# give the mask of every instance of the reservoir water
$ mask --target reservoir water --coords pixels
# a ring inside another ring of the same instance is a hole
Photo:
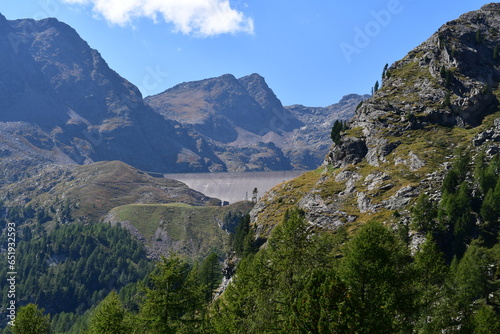
[[[186,173],[164,174],[165,177],[177,180],[186,184],[191,188],[201,192],[207,196],[214,197],[226,202],[233,203],[239,201],[252,199],[253,190],[257,188],[259,198],[268,190],[281,183],[292,179],[304,173],[305,171],[267,171],[265,172],[252,172],[230,173]]]

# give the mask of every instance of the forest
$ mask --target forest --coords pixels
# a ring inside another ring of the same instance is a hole
[[[196,262],[173,254],[154,262],[147,259],[144,248],[122,227],[103,224],[82,225],[77,223],[57,224],[50,231],[40,226],[35,213],[29,208],[11,210],[2,221],[3,225],[22,217],[33,217],[33,224],[21,226],[18,269],[24,306],[18,310],[15,327],[6,327],[5,333],[255,333],[500,333],[500,246],[498,242],[500,209],[500,158],[497,154],[489,161],[483,152],[474,159],[465,151],[459,151],[444,179],[439,200],[422,192],[412,207],[409,221],[403,219],[391,227],[375,221],[364,224],[341,227],[333,233],[316,229],[309,225],[301,209],[290,210],[265,243],[256,239],[248,217],[242,217],[231,239],[232,251],[226,256],[238,263],[231,282],[221,295],[219,289],[222,278],[222,259],[215,252]],[[425,236],[419,244],[410,241],[415,234]],[[1,274],[6,275],[6,266],[2,265]],[[395,210],[394,218],[402,216]]]

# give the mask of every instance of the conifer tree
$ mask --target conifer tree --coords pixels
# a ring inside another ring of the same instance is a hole
[[[204,290],[204,298],[206,303],[209,303],[212,299],[214,292],[218,287],[222,278],[221,265],[220,265],[218,257],[216,253],[212,253],[206,258],[205,258],[200,267],[199,276],[199,281]]]
[[[426,193],[422,192],[417,199],[416,203],[411,209],[411,214],[412,222],[415,228],[420,231],[425,232],[429,232],[434,230],[435,226],[435,221],[434,221],[437,216],[437,210],[433,202],[431,201]]]
[[[442,291],[442,287],[445,281],[447,274],[447,269],[443,254],[439,250],[431,234],[429,232],[426,237],[426,241],[422,244],[419,250],[415,255],[415,259],[413,264],[415,277],[415,289],[418,295],[417,301],[418,309],[418,327],[424,332],[429,333],[433,331],[434,324],[432,323],[432,319],[435,318],[437,306],[443,298]]]
[[[193,272],[186,262],[175,256],[170,257],[160,260],[155,271],[149,276],[150,284],[144,288],[144,299],[140,309],[140,319],[144,325],[144,329],[143,333],[176,333],[180,331],[196,333],[199,327],[200,321],[197,316],[203,305],[203,292],[201,288],[197,283],[199,273]]]
[[[405,248],[391,232],[380,223],[370,222],[360,228],[360,229],[353,239],[349,241],[345,250],[345,255],[341,263],[341,277],[347,284],[354,297],[360,303],[360,307],[352,311],[357,312],[359,321],[354,330],[357,333],[392,333],[402,331],[408,326],[407,319],[412,314],[413,297],[409,259]]]
[[[333,123],[335,124],[332,126],[331,134],[331,138],[334,143],[338,145],[340,144],[341,140],[341,133],[344,129],[345,131],[346,126],[341,120],[337,120]]]
[[[482,35],[480,30],[477,30],[476,32],[475,39],[476,37],[476,42],[478,43],[482,43]]]
[[[387,71],[388,67],[388,64],[386,63],[383,69],[382,76],[382,82],[384,81],[388,73]]]
[[[39,309],[37,305],[33,304],[29,304],[23,307],[20,307],[17,313],[15,322],[15,326],[12,327],[13,334],[46,334],[51,333],[50,326],[50,315],[44,315],[44,309]]]
[[[488,299],[490,294],[494,289],[493,278],[494,273],[491,269],[491,264],[494,263],[489,250],[481,246],[477,240],[473,241],[456,267],[452,272],[453,275],[451,284],[453,285],[455,309],[456,315],[460,321],[460,325],[470,332],[473,332],[473,311],[479,305],[485,302],[488,304]]]
[[[89,320],[89,329],[86,334],[122,334],[131,333],[132,329],[126,321],[127,313],[119,299],[118,295],[114,289],[105,299],[101,301],[94,311],[93,311]]]
[[[499,177],[494,188],[490,188],[485,196],[481,206],[480,213],[484,221],[480,229],[481,235],[487,246],[493,246],[497,241],[497,235],[500,228],[500,179]]]

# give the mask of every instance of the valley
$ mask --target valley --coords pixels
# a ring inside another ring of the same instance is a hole
[[[500,3],[491,3],[443,24],[437,31],[401,59],[384,67],[371,95],[350,94],[327,107],[284,106],[261,75],[255,73],[238,78],[231,74],[178,84],[161,93],[143,98],[137,88],[110,68],[97,50],[91,48],[73,28],[55,19],[8,20],[0,14],[0,310],[0,334],[27,334],[34,323],[41,328],[37,333],[237,334],[285,333],[476,333],[497,334],[500,326]],[[16,304],[16,326],[7,323],[11,304]],[[3,278],[15,275],[15,301],[11,296],[13,285]]]

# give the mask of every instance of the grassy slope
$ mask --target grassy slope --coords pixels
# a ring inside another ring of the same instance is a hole
[[[464,147],[474,151],[471,142],[475,135],[493,126],[493,121],[500,116],[499,111],[484,118],[480,126],[463,128],[457,127],[447,127],[430,124],[421,129],[405,131],[400,137],[391,136],[389,131],[379,134],[390,142],[397,141],[402,143],[387,156],[387,162],[381,164],[377,167],[370,165],[364,160],[360,163],[355,165],[350,165],[341,169],[334,169],[330,166],[320,168],[316,170],[305,174],[289,182],[274,188],[264,199],[266,206],[257,216],[258,224],[263,236],[268,235],[272,228],[281,222],[285,211],[299,203],[306,193],[318,194],[327,205],[356,218],[354,222],[347,225],[349,229],[355,228],[361,224],[371,220],[386,222],[396,222],[394,211],[383,208],[379,209],[375,212],[367,212],[361,213],[357,203],[357,191],[365,193],[373,204],[379,204],[391,198],[400,189],[406,186],[413,186],[422,188],[422,182],[430,173],[437,172],[444,173],[443,164],[452,160],[453,155],[457,148]],[[345,181],[337,182],[334,178],[343,170],[351,170],[362,176],[355,184],[356,193],[345,195],[340,194],[346,189]],[[376,172],[389,174],[390,179],[383,182],[381,186],[392,184],[392,188],[385,190],[376,189],[369,191],[367,187],[366,176]],[[410,152],[418,156],[426,165],[415,171],[411,171],[407,165],[395,162],[408,159]],[[360,130],[355,128],[347,131],[347,135],[354,136],[363,136]],[[389,114],[387,121],[390,122],[397,118]],[[441,184],[426,184],[437,189]],[[500,100],[500,88],[494,92]]]
[[[93,221],[102,219],[112,208],[122,205],[137,203],[170,203],[181,202],[196,205],[215,205],[217,200],[206,197],[202,194],[191,189],[181,182],[169,179],[157,178],[152,177],[124,163],[117,161],[111,162],[100,162],[89,165],[77,166],[50,167],[40,173],[33,175],[7,187],[5,191],[13,202],[31,204],[35,207],[42,207],[59,206],[68,203],[73,210],[72,214],[73,218],[85,221]]]
[[[125,222],[131,224],[145,240],[146,245],[150,248],[156,248],[158,243],[167,243],[173,251],[195,258],[206,255],[209,251],[224,252],[228,250],[229,234],[221,228],[224,216],[230,211],[241,213],[249,212],[252,203],[246,202],[240,202],[227,206],[193,206],[179,203],[163,204],[132,204],[117,207],[110,211],[109,219],[116,222]]]

